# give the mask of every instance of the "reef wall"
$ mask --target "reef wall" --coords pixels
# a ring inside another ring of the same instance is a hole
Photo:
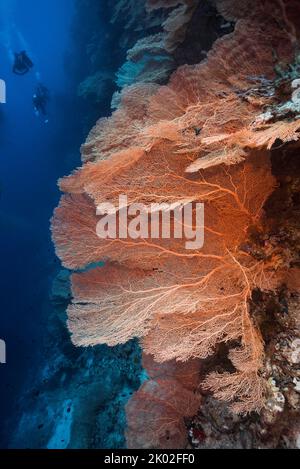
[[[299,25],[300,7],[294,0],[253,1],[249,10],[248,1],[218,0],[213,2],[183,1],[151,1],[138,3],[123,0],[113,7],[113,23],[121,14],[128,22],[124,30],[138,32],[133,45],[129,39],[126,61],[116,73],[117,90],[113,98],[113,115],[98,121],[82,148],[82,167],[58,183],[64,194],[53,218],[52,231],[57,254],[67,269],[80,271],[72,274],[72,303],[68,308],[68,326],[76,346],[119,345],[138,337],[145,353],[144,364],[149,376],[127,406],[127,443],[130,448],[184,448],[189,444],[195,447],[296,447],[299,442],[299,421],[296,414],[299,401],[299,251],[299,179],[298,146],[300,123]],[[183,240],[153,237],[138,239],[99,239],[96,233],[98,204],[109,202],[116,206],[122,193],[127,195],[128,210],[131,203],[182,205],[200,202],[205,204],[205,242],[203,248],[186,251]],[[99,70],[79,87],[82,96],[107,80]],[[144,37],[137,25],[144,21],[142,30],[151,33]]]

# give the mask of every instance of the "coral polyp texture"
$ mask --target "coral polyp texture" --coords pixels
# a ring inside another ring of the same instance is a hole
[[[115,345],[139,337],[144,352],[158,363],[174,363],[171,374],[167,365],[159,377],[153,372],[128,405],[128,443],[130,447],[182,447],[186,443],[184,417],[192,417],[200,406],[198,390],[212,390],[217,399],[227,402],[234,412],[244,414],[264,408],[270,392],[266,364],[265,341],[251,306],[253,292],[274,293],[286,284],[296,293],[300,286],[290,277],[300,278],[294,252],[264,241],[272,223],[265,211],[266,203],[279,184],[272,170],[272,152],[297,147],[300,128],[300,108],[297,49],[299,26],[292,21],[300,15],[299,5],[296,1],[260,2],[246,2],[231,0],[215,0],[215,4],[226,19],[237,22],[233,32],[217,40],[205,60],[198,64],[181,66],[164,86],[142,82],[124,88],[121,94],[119,108],[107,119],[100,119],[82,148],[83,166],[58,183],[64,194],[53,218],[52,230],[57,252],[65,267],[74,270],[90,268],[72,275],[73,301],[68,311],[68,324],[75,346],[87,346],[101,344]],[[124,193],[128,204],[138,202],[149,206],[153,203],[183,204],[202,202],[205,208],[204,246],[186,249],[185,240],[177,238],[101,239],[96,234],[98,204],[109,202],[117,206],[119,198]],[[200,371],[196,376],[196,384],[186,385],[177,377],[195,361],[213,356],[222,342],[227,347],[230,370],[210,370],[200,383]],[[171,7],[192,9],[195,2],[162,2],[148,0],[148,9]],[[176,366],[183,366],[176,377]]]

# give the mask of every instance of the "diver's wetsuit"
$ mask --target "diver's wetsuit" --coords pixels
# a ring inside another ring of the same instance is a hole
[[[37,115],[40,113],[44,116],[47,116],[47,113],[46,106],[49,99],[49,94],[48,90],[45,86],[40,84],[37,88],[35,93],[33,97],[33,101],[34,109]]]

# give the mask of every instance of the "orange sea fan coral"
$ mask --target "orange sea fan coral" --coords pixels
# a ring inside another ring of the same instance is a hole
[[[181,362],[173,360],[171,361],[161,363],[157,363],[152,355],[146,354],[144,352],[142,361],[143,367],[146,371],[149,378],[155,380],[163,378],[170,378],[175,379],[184,387],[193,391],[197,390],[199,383],[199,375],[201,371],[201,360],[196,359],[185,362]]]
[[[250,232],[258,234],[263,226],[263,205],[276,184],[271,172],[269,150],[279,137],[282,143],[298,139],[299,122],[286,120],[259,125],[257,120],[267,106],[273,103],[272,82],[276,76],[276,60],[286,64],[293,59],[294,52],[291,28],[285,17],[287,9],[278,8],[285,27],[272,17],[256,16],[238,22],[234,33],[218,40],[206,61],[198,65],[180,67],[166,86],[137,85],[124,90],[120,107],[109,119],[101,120],[93,130],[82,150],[85,165],[59,184],[66,193],[54,215],[52,230],[57,252],[66,267],[76,269],[105,260],[105,265],[72,276],[74,302],[68,310],[72,340],[76,345],[115,344],[122,343],[134,337],[140,338],[145,351],[161,362],[172,360],[189,361],[195,358],[205,358],[212,354],[219,343],[226,342],[232,347],[229,356],[236,371],[231,374],[211,374],[206,382],[223,400],[235,400],[234,410],[245,413],[262,407],[264,400],[264,382],[259,373],[263,363],[263,341],[250,316],[248,302],[254,288],[265,290],[276,286],[276,271],[270,259],[256,257],[246,248]],[[99,239],[96,234],[96,205],[106,202],[117,205],[121,194],[126,194],[127,202],[183,204],[201,202],[205,204],[205,240],[203,248],[187,250],[183,239],[155,237],[136,239]],[[178,435],[182,432],[182,417],[195,411],[195,401],[171,379],[148,380],[129,405],[128,413],[140,417],[131,435],[141,430],[145,412],[149,412],[153,417],[149,432],[151,444],[159,445],[167,433]],[[170,413],[167,428],[162,425],[160,409]],[[150,444],[143,433],[138,445]],[[174,399],[182,405],[182,409],[174,411]]]
[[[246,0],[214,0],[215,4],[222,15],[227,19],[233,21],[244,18],[251,17],[255,19],[258,17],[271,17],[281,21],[281,25],[286,31],[292,43],[296,43],[299,38],[300,20],[299,21],[300,7],[298,0],[254,0],[250,1]]]
[[[92,202],[83,195],[66,196],[57,212],[53,232],[59,254],[68,267],[78,267],[107,258],[127,265],[111,264],[73,276],[73,304],[69,309],[69,325],[74,343],[78,345],[94,345],[98,343],[113,345],[125,342],[134,337],[144,337],[143,346],[147,352],[153,354],[158,361],[175,359],[188,360],[195,357],[206,358],[220,341],[242,340],[243,348],[253,352],[251,376],[260,368],[262,356],[256,352],[261,349],[260,340],[248,315],[247,301],[254,286],[263,287],[264,265],[238,250],[239,244],[246,240],[248,227],[259,222],[263,202],[274,187],[266,155],[260,154],[242,163],[243,170],[238,164],[230,171],[212,169],[210,174],[196,182],[180,177],[180,167],[172,174],[161,176],[159,166],[156,178],[152,171],[148,180],[134,174],[133,167],[128,168],[136,185],[128,195],[134,201],[139,194],[142,201],[153,200],[153,187],[165,194],[165,200],[179,200],[182,196],[207,201],[206,241],[203,250],[186,252],[181,241],[167,240],[99,240],[95,233],[95,216]],[[155,161],[162,164],[162,170],[168,163],[172,169],[172,161],[165,160],[154,151]],[[107,187],[116,190],[118,177],[115,182],[108,183]],[[253,405],[257,408],[262,403],[262,395],[260,400],[254,400]],[[113,201],[112,191],[105,198]],[[186,165],[183,158],[181,169],[182,174]],[[261,382],[257,378],[257,386],[261,387]],[[242,369],[240,378],[246,374]],[[177,188],[176,174],[179,179]]]
[[[126,261],[134,265],[152,266],[161,265],[168,256],[192,258],[194,254],[186,252],[184,242],[179,239],[160,239],[136,240],[127,239],[103,240],[96,237],[97,216],[95,206],[86,193],[98,204],[108,200],[118,205],[118,198],[125,190],[129,204],[138,201],[147,204],[157,201],[170,203],[199,201],[206,204],[205,243],[198,256],[200,260],[205,255],[215,255],[224,256],[225,250],[234,248],[245,239],[247,227],[258,222],[265,199],[272,190],[274,183],[270,173],[268,157],[262,154],[252,157],[240,166],[234,166],[229,173],[224,167],[207,170],[205,175],[199,175],[195,181],[184,175],[189,162],[189,155],[173,154],[166,148],[165,152],[154,150],[147,154],[139,153],[136,149],[137,159],[133,159],[133,153],[128,150],[127,155],[116,155],[108,161],[86,165],[77,179],[67,179],[63,189],[75,194],[65,196],[55,214],[53,232],[58,254],[68,268],[77,268],[102,259],[110,259],[122,262]],[[160,194],[159,200],[155,195],[158,190]],[[134,254],[139,248],[140,256]],[[131,181],[130,187],[125,181]]]
[[[187,433],[184,421],[184,417],[192,417],[197,411],[199,407],[200,401],[199,397],[179,384],[176,380],[164,379],[158,379],[157,381],[151,380],[145,382],[129,402],[126,408],[128,427],[126,432],[127,446],[132,449],[136,448],[145,449],[158,448],[171,449],[184,448],[187,442]]]
[[[123,148],[127,148],[132,146],[137,136],[138,131],[141,127],[145,118],[147,108],[150,97],[154,94],[157,89],[157,85],[153,84],[136,84],[125,88],[122,92],[120,98],[120,108],[114,112],[111,118],[104,118],[100,119],[90,133],[85,143],[82,147],[82,158],[83,162],[107,158],[114,153],[119,151]]]
[[[186,168],[186,173],[193,173],[205,168],[214,166],[222,163],[228,165],[235,164],[244,159],[246,155],[244,148],[254,148],[258,149],[263,148],[270,150],[277,141],[282,145],[286,143],[296,141],[300,139],[300,120],[298,119],[291,122],[287,120],[279,121],[272,124],[259,125],[231,134],[216,135],[212,137],[205,138],[201,140],[202,144],[206,146],[206,152],[211,144],[214,147],[216,143],[222,142],[222,149],[217,149],[198,159]]]
[[[185,428],[184,418],[193,416],[198,410],[200,403],[199,395],[194,392],[197,387],[199,376],[199,361],[195,360],[188,363],[168,362],[161,364],[157,364],[150,355],[143,355],[143,365],[151,379],[146,381],[127,405],[126,410],[128,426],[126,434],[128,448],[164,448],[173,449],[186,447],[187,441],[187,432]]]
[[[157,93],[155,85],[136,85],[124,90],[120,107],[109,120],[103,118],[92,131],[82,151],[84,161],[99,159],[132,145],[148,149],[151,141],[168,137],[167,128],[171,129],[172,136],[177,132],[176,142],[178,146],[198,151],[201,144],[200,139],[211,135],[237,131],[250,124],[262,111],[262,107],[270,101],[270,97],[261,96],[260,101],[248,95],[250,89],[260,87],[259,79],[263,76],[269,80],[275,77],[274,66],[275,68],[274,51],[282,63],[292,60],[294,51],[287,34],[273,23],[262,19],[259,24],[249,21],[242,21],[237,25],[234,35],[228,35],[217,41],[207,60],[199,65],[181,67],[172,77],[169,85],[161,87]]]

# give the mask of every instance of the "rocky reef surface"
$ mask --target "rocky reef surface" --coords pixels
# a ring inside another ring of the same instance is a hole
[[[54,280],[51,295],[51,304],[48,321],[48,330],[44,340],[44,367],[40,370],[32,370],[27,389],[19,403],[19,421],[10,446],[16,448],[76,449],[81,448],[123,448],[125,444],[124,434],[126,425],[125,406],[128,400],[139,386],[144,374],[140,365],[141,358],[139,346],[135,341],[113,349],[103,346],[86,349],[76,349],[72,344],[66,329],[66,309],[71,296],[69,278],[71,273],[62,269]]]

